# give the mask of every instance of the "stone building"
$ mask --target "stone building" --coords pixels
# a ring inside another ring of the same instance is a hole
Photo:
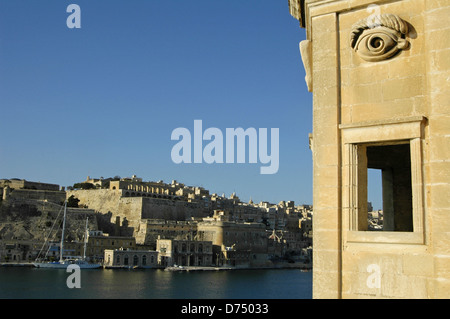
[[[15,179],[0,179],[0,192],[2,200],[18,201],[23,200],[44,200],[59,204],[64,202],[66,195],[63,189],[61,191],[59,185],[55,184],[28,181],[24,179]]]
[[[22,189],[41,190],[54,191],[58,191],[60,190],[60,186],[56,184],[44,183],[38,182],[28,181],[24,179],[18,179],[15,178],[11,179],[0,179],[0,188],[3,188],[7,186],[12,189]]]
[[[27,260],[24,256],[23,251],[20,246],[21,244],[14,242],[10,243],[1,241],[0,244],[0,262],[18,262],[27,261]]]
[[[107,268],[158,268],[158,251],[144,250],[120,249],[105,249],[104,252],[104,267]]]
[[[140,196],[144,196],[158,198],[171,199],[175,199],[179,197],[185,195],[179,191],[184,189],[186,185],[178,183],[174,181],[170,184],[165,183],[161,181],[154,182],[152,181],[143,181],[143,179],[134,175],[130,178],[122,178],[119,180],[111,180],[109,183],[109,190],[123,190],[123,196],[130,197]]]
[[[165,220],[159,219],[142,219],[139,225],[139,229],[135,234],[137,244],[156,245],[156,241],[158,238],[167,239],[193,239],[197,232],[197,222],[192,220],[188,221]]]
[[[212,247],[212,241],[183,240],[164,239],[157,239],[157,251],[159,252],[158,261],[159,264],[164,267],[176,265],[181,266],[211,266],[213,261],[212,256],[213,252]]]
[[[449,25],[450,2],[437,0],[289,0],[290,12],[306,30],[306,39],[299,44],[306,75],[306,84],[313,97],[313,131],[309,138],[313,161],[314,232],[313,269],[313,298],[450,298],[450,204],[449,200],[450,188],[450,49]],[[379,231],[368,231],[367,169],[381,170],[383,201],[383,229]]]
[[[251,252],[248,258],[245,262],[247,265],[265,263],[268,257],[268,237],[266,231],[266,225],[261,223],[238,222],[232,221],[221,220],[220,215],[210,218],[205,218],[198,223],[197,236],[198,240],[204,240],[211,241],[213,246],[213,253],[214,263],[220,265],[225,263],[229,264],[227,256],[241,257]],[[240,263],[243,264],[242,260]]]
[[[136,241],[134,237],[111,236],[107,236],[103,234],[99,234],[93,236],[89,235],[86,247],[86,256],[87,256],[96,260],[102,260],[105,254],[105,250],[114,250],[118,249],[127,250],[136,250]]]

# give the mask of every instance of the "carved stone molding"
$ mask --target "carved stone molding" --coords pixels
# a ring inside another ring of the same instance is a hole
[[[351,42],[351,46],[360,57],[365,60],[371,62],[376,62],[388,59],[394,56],[399,51],[408,48],[409,43],[406,39],[409,29],[408,24],[399,17],[393,14],[381,14],[379,15],[372,15],[358,22],[353,26],[350,38]]]
[[[305,80],[309,92],[312,92],[313,88],[312,81],[312,45],[311,41],[307,40],[304,40],[300,42],[299,46],[303,64],[305,69],[306,77],[305,75]]]

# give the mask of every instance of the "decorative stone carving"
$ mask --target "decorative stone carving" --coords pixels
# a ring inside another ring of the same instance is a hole
[[[375,62],[385,60],[391,58],[400,50],[408,48],[409,42],[405,39],[409,29],[407,23],[399,17],[393,14],[380,14],[376,15],[372,15],[360,21],[353,26],[351,34],[351,46],[360,57],[365,60],[371,62]]]
[[[303,64],[305,69],[305,73],[306,73],[305,79],[308,89],[309,92],[312,92],[312,52],[311,41],[307,40],[304,40],[300,42],[299,46]]]

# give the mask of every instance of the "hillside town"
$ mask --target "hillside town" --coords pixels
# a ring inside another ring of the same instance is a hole
[[[56,260],[60,257],[61,234],[64,233],[63,258],[78,258],[82,256],[92,262],[100,263],[106,268],[160,268],[179,267],[184,269],[192,267],[267,268],[310,268],[312,260],[312,225],[313,211],[310,205],[297,205],[292,201],[282,201],[277,204],[266,202],[242,202],[234,192],[228,197],[212,193],[202,187],[190,186],[174,181],[170,183],[145,181],[135,175],[127,178],[92,178],[88,176],[86,180],[68,187],[19,179],[0,179],[1,200],[0,205],[0,260],[2,264],[29,264],[39,258],[47,260]],[[67,213],[64,223],[66,231],[61,231],[64,206]]]

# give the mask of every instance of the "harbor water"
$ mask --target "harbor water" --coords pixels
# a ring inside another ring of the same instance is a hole
[[[117,269],[81,269],[79,276],[80,288],[69,288],[67,284],[72,274],[64,269],[41,269],[26,267],[0,267],[0,299],[112,299],[116,298],[125,299],[312,299],[312,272],[304,272],[298,269],[231,270],[215,271],[173,272],[158,269],[133,270]]]

